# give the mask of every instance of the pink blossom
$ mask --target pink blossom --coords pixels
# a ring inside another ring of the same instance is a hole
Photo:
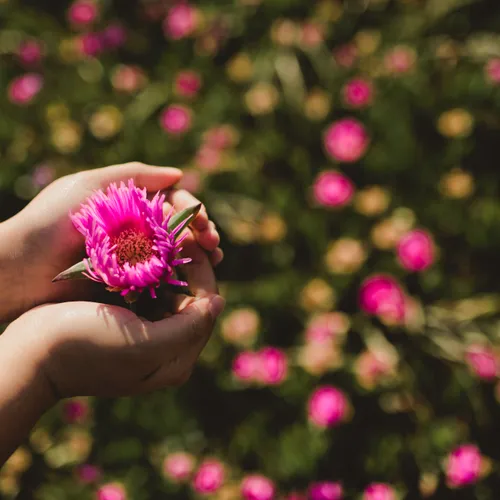
[[[386,53],[384,61],[385,68],[392,74],[405,74],[414,68],[416,56],[415,51],[411,48],[403,45],[392,47],[392,49]]]
[[[175,135],[182,134],[190,130],[192,118],[190,109],[181,105],[170,105],[162,112],[160,121],[162,126],[167,133]]]
[[[434,242],[431,236],[427,231],[421,230],[412,230],[402,237],[397,246],[397,256],[400,264],[407,270],[417,272],[423,271],[432,265],[435,259],[435,249]]]
[[[166,457],[163,463],[163,468],[164,474],[172,480],[178,482],[184,481],[190,477],[194,469],[195,463],[194,457],[190,454],[183,452],[171,453]]]
[[[493,58],[486,62],[485,69],[485,74],[488,81],[493,84],[500,84],[500,58]]]
[[[140,89],[146,83],[146,76],[144,72],[140,67],[136,66],[120,65],[113,73],[112,78],[111,78],[113,87],[117,90],[122,92],[133,93]]]
[[[360,78],[356,78],[347,82],[343,88],[343,97],[344,101],[349,107],[356,108],[363,108],[372,104],[373,96],[373,86],[370,81]]]
[[[197,16],[196,9],[187,3],[183,2],[173,6],[169,10],[163,24],[163,29],[166,36],[174,40],[182,39],[191,35],[196,28],[197,22]]]
[[[465,359],[468,365],[475,375],[484,380],[490,381],[495,379],[499,373],[499,361],[496,353],[491,350],[491,348],[477,344],[469,346],[466,350]]]
[[[221,162],[221,155],[220,150],[211,146],[207,144],[203,144],[198,150],[196,154],[195,161],[196,164],[199,168],[209,172],[215,171],[219,166]]]
[[[8,96],[10,101],[15,104],[22,105],[27,105],[34,99],[43,87],[44,79],[40,74],[32,73],[27,73],[16,78],[10,82],[8,89]]]
[[[104,283],[114,291],[120,291],[123,296],[149,289],[152,297],[156,297],[155,290],[163,281],[175,285],[187,285],[173,278],[175,266],[189,262],[190,259],[177,258],[185,235],[177,239],[177,233],[169,231],[168,224],[173,212],[164,217],[163,210],[165,195],[156,194],[152,200],[148,199],[146,189],[137,188],[131,178],[127,185],[122,182],[119,186],[111,183],[106,192],[98,191],[83,205],[78,213],[70,215],[74,226],[85,238],[86,251],[89,259],[84,261],[87,266],[87,276],[94,281]]]
[[[86,27],[90,25],[95,22],[99,14],[97,6],[95,2],[90,0],[76,0],[70,7],[67,14],[69,22],[74,26],[79,28]]]
[[[76,472],[77,477],[79,482],[83,484],[89,484],[97,482],[102,476],[102,470],[97,466],[89,464],[84,464],[77,467]]]
[[[231,125],[218,125],[211,128],[205,132],[204,136],[204,140],[205,144],[216,149],[224,150],[235,145],[236,139],[235,137],[236,133]]]
[[[219,461],[212,459],[206,459],[200,466],[197,471],[193,481],[193,487],[195,491],[201,494],[208,494],[217,491],[223,484],[225,477],[225,470],[223,465]]]
[[[174,85],[175,91],[178,95],[184,97],[191,98],[195,97],[198,93],[200,89],[202,84],[200,75],[197,72],[189,70],[181,71],[176,75]]]
[[[310,500],[341,500],[343,497],[343,490],[342,486],[340,482],[318,482],[310,485],[309,490],[309,494],[308,496]]]
[[[127,39],[127,33],[125,29],[122,25],[118,24],[112,24],[107,26],[101,34],[102,42],[104,48],[111,50],[119,48],[124,45]]]
[[[121,484],[117,483],[109,483],[101,486],[97,491],[96,500],[127,500],[127,496],[126,492],[124,488]]]
[[[34,66],[38,65],[41,61],[43,57],[43,46],[40,41],[32,40],[26,40],[20,44],[17,50],[17,56],[20,62],[26,66]]]
[[[322,43],[324,39],[324,30],[323,25],[313,22],[306,22],[301,26],[300,33],[300,42],[303,46],[308,48],[312,48],[316,47]]]
[[[307,342],[325,342],[331,340],[335,340],[346,332],[349,327],[348,318],[343,313],[335,312],[329,312],[320,314],[314,317],[309,323],[306,330],[305,337]]]
[[[397,361],[397,359],[389,353],[380,349],[376,351],[372,350],[368,350],[362,353],[357,359],[354,366],[355,373],[358,380],[363,387],[371,388],[377,384],[386,377],[394,373]]]
[[[80,423],[84,422],[87,418],[89,414],[89,406],[87,400],[77,399],[71,399],[64,402],[63,407],[63,413],[65,421],[69,423]]]
[[[345,118],[333,123],[326,131],[324,138],[324,145],[327,152],[333,159],[341,162],[350,163],[358,161],[366,152],[370,143],[370,139],[364,125],[357,120],[352,118]]]
[[[308,419],[314,424],[319,427],[332,427],[337,425],[346,419],[349,409],[349,404],[347,398],[343,392],[332,386],[321,386],[314,391],[311,396],[308,403]]]
[[[363,496],[363,500],[396,500],[396,494],[392,486],[382,483],[371,483],[365,490]]]
[[[342,207],[348,204],[352,199],[355,189],[354,185],[348,177],[335,170],[328,170],[320,173],[316,178],[313,187],[313,195],[316,202],[321,205],[327,207]]]
[[[41,188],[49,184],[54,180],[56,173],[54,168],[46,164],[42,163],[35,168],[32,174],[32,179],[33,183],[37,188]]]
[[[338,65],[344,68],[350,68],[354,65],[358,58],[358,51],[355,45],[351,43],[340,46],[334,50],[333,54],[335,60]]]
[[[232,372],[235,377],[243,381],[252,381],[256,379],[257,373],[259,369],[260,359],[257,353],[249,351],[243,351],[237,355],[233,361],[232,368]]]
[[[478,447],[471,444],[465,444],[453,450],[448,457],[446,467],[446,475],[449,485],[453,487],[461,487],[475,483],[479,479],[481,471],[482,457]]]
[[[104,48],[103,41],[101,34],[97,33],[86,33],[79,36],[77,40],[77,46],[79,51],[83,56],[90,57],[94,57],[98,55],[102,52]]]
[[[183,176],[177,185],[179,189],[183,189],[188,191],[191,193],[197,193],[201,190],[203,181],[200,172],[195,169],[184,169],[183,172]]]
[[[379,274],[366,279],[361,285],[359,295],[359,300],[360,308],[368,314],[375,315],[401,322],[405,317],[405,296],[400,285],[391,276]]]
[[[288,371],[288,363],[286,353],[280,349],[273,347],[266,347],[257,352],[258,360],[258,370],[256,376],[259,382],[268,385],[279,385],[286,379]]]
[[[275,487],[272,481],[263,475],[253,474],[254,475],[249,475],[244,478],[241,485],[241,491],[242,495],[245,500],[272,500],[275,495]]]

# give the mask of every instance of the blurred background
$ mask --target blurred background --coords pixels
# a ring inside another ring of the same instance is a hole
[[[138,398],[66,400],[44,417],[29,439],[0,471],[1,498],[132,500],[206,498],[225,500],[309,500],[496,499],[500,493],[499,277],[500,219],[498,148],[500,141],[500,6],[496,0],[75,0],[0,0],[0,221],[13,215],[55,178],[81,170],[130,161],[179,166],[186,172],[181,185],[203,200],[221,231],[225,260],[217,272],[228,306],[188,385]]]

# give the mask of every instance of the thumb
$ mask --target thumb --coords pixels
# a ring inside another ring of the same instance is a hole
[[[186,343],[197,342],[209,336],[213,327],[214,322],[222,312],[225,306],[225,302],[224,298],[218,295],[210,295],[195,300],[185,307],[182,311],[167,318],[150,324],[151,331],[150,332],[151,338],[155,338],[162,341]]]
[[[106,188],[111,182],[125,182],[131,178],[138,187],[145,188],[149,191],[159,191],[170,187],[178,182],[181,178],[183,174],[181,170],[173,167],[165,167],[148,165],[138,162],[132,162],[124,164],[111,166],[91,171],[91,173],[97,180],[101,188]]]

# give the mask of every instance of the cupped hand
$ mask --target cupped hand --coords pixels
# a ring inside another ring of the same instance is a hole
[[[84,202],[98,189],[104,189],[113,182],[118,183],[132,178],[137,186],[145,188],[152,193],[170,188],[178,182],[182,176],[182,171],[175,168],[150,166],[135,162],[82,172],[60,178],[47,187],[23,210],[10,221],[10,226],[15,228],[14,232],[21,235],[22,248],[19,252],[19,268],[15,279],[23,281],[23,290],[22,305],[17,313],[21,313],[39,304],[72,300],[89,300],[103,287],[82,280],[56,283],[50,283],[54,277],[80,260],[85,256],[83,238],[73,226],[68,214],[77,211]],[[201,247],[200,251],[208,251],[212,265],[216,265],[222,260],[223,254],[218,246],[220,239],[214,224],[203,207],[194,221],[190,225],[194,241]],[[197,199],[186,191],[180,190],[169,190],[166,198],[170,203],[165,203],[165,213],[173,203],[176,212],[198,203]]]

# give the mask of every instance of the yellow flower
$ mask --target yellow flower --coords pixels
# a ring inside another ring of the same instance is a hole
[[[467,110],[460,108],[455,108],[441,114],[438,120],[437,127],[440,133],[444,136],[450,138],[463,138],[467,137],[472,133],[474,126],[474,118]]]
[[[121,129],[123,125],[123,116],[119,109],[114,106],[103,106],[90,116],[89,127],[91,132],[97,139],[105,140],[115,136]]]

